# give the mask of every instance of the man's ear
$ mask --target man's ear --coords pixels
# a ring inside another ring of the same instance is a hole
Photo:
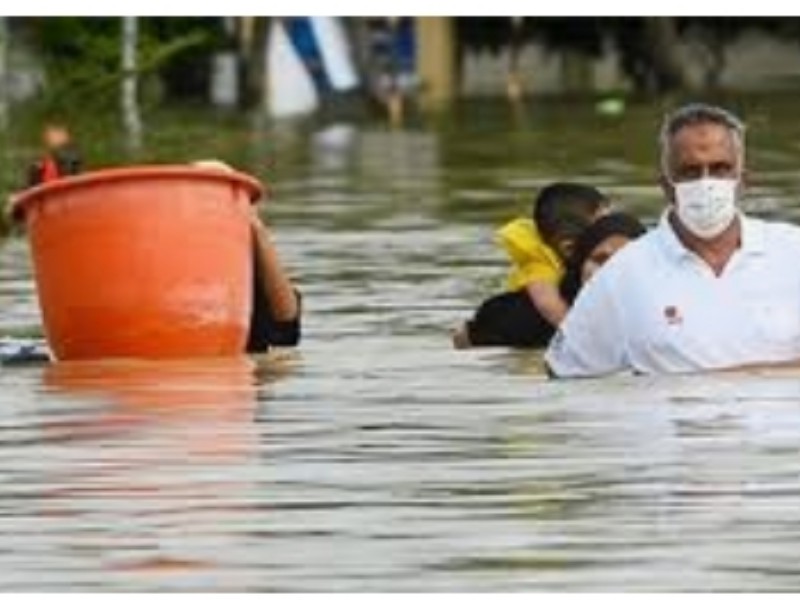
[[[659,173],[658,182],[664,194],[664,196],[669,204],[674,204],[675,200],[674,192],[674,188],[667,178],[663,173]]]

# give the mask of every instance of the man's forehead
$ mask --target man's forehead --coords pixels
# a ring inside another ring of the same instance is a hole
[[[716,123],[698,123],[694,124],[688,124],[678,130],[673,137],[673,146],[677,148],[684,146],[704,145],[702,146],[723,144],[732,148],[733,144],[733,132],[723,125]]]

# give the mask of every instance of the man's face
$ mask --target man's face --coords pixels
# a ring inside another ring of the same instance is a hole
[[[668,180],[674,183],[686,182],[706,177],[729,179],[739,178],[743,165],[738,164],[737,150],[731,133],[724,126],[712,123],[702,123],[683,127],[673,137],[668,170],[662,184],[669,200],[674,203],[674,191]]]

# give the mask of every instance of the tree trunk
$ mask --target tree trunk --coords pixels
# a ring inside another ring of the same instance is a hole
[[[122,69],[123,75],[121,91],[121,105],[124,129],[129,151],[136,152],[141,147],[142,135],[142,125],[139,107],[137,90],[138,86],[137,63],[138,29],[138,17],[122,17]]]
[[[671,17],[644,17],[645,48],[650,57],[653,70],[657,80],[657,87],[662,90],[681,89],[689,89],[692,83],[684,66],[684,62],[678,50],[679,38],[675,19]]]
[[[249,107],[265,108],[267,104],[266,50],[270,24],[269,17],[248,17],[249,21],[245,28],[246,33],[242,35],[241,46],[242,61],[244,69],[243,86],[243,96],[245,105]]]
[[[7,91],[8,89],[8,74],[7,61],[9,41],[7,21],[7,17],[0,17],[0,129],[3,130],[8,126],[8,104],[9,100]]]

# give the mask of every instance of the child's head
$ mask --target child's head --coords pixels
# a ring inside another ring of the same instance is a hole
[[[544,242],[556,251],[564,260],[569,259],[576,240],[588,226],[610,209],[610,200],[593,187],[574,183],[559,182],[547,186],[541,190],[536,199],[533,210],[533,219]]]
[[[45,125],[42,131],[42,142],[45,148],[49,150],[55,150],[64,146],[71,141],[71,137],[68,128],[62,123],[58,121],[51,121]]]

